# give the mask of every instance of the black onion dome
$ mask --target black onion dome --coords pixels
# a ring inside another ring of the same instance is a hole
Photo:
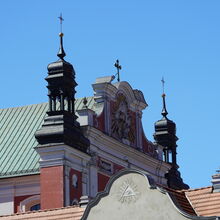
[[[65,55],[66,56],[63,46],[63,38],[64,34],[62,33],[59,34],[60,38],[60,45],[59,50],[57,54],[57,55],[60,59],[59,60],[48,65],[48,74],[51,75],[56,74],[60,72],[61,72],[66,76],[70,75],[74,75],[75,77],[75,72],[73,66],[68,62],[64,60]]]
[[[75,71],[72,65],[68,62],[64,60],[61,60],[61,59],[57,61],[49,64],[47,68],[48,70],[49,75],[55,74],[61,72],[62,72],[66,75],[71,74],[75,75]]]
[[[175,135],[176,133],[176,125],[173,121],[168,119],[167,117],[168,113],[166,107],[165,95],[166,96],[163,92],[162,96],[163,100],[163,108],[161,114],[163,117],[162,119],[157,121],[155,124],[155,131],[157,132],[168,131],[166,132],[172,135]]]
[[[45,78],[48,83],[47,88],[48,88],[49,104],[49,110],[50,114],[58,114],[56,113],[60,111],[59,110],[57,106],[57,102],[60,102],[60,110],[62,111],[66,111],[74,115],[75,119],[74,105],[76,89],[75,91],[75,87],[77,86],[77,84],[75,80],[75,71],[71,63],[68,62],[64,60],[65,54],[63,46],[63,33],[59,33],[60,39],[60,47],[57,55],[60,59],[56,61],[49,64],[47,68],[48,70],[48,76]]]
[[[166,131],[171,134],[175,135],[176,133],[176,125],[173,121],[168,119],[167,117],[163,117],[162,119],[157,121],[155,124],[155,131],[158,132],[162,131]]]
[[[164,147],[168,148],[172,148],[176,146],[176,142],[178,139],[176,136],[176,125],[173,121],[168,119],[167,117],[168,113],[166,109],[165,94],[162,95],[163,101],[163,108],[161,114],[163,117],[155,123],[155,129],[154,138],[156,142]]]

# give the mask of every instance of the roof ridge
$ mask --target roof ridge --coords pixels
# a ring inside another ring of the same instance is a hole
[[[12,107],[0,108],[0,110],[9,109],[15,109],[27,107],[32,106],[38,105],[47,104],[47,102],[41,102],[41,103],[27,104],[20,106]]]
[[[174,192],[179,193],[183,193],[186,191],[184,189],[180,189],[176,190],[178,189],[173,189],[161,184],[157,183],[156,185],[159,187],[164,189],[168,192]]]
[[[36,103],[32,104],[24,104],[26,105],[12,107],[0,108],[0,110],[7,109],[13,109],[26,107],[31,106],[39,105],[43,104],[47,104],[49,103],[45,101],[45,102]],[[79,97],[77,98],[75,99],[77,100],[84,99],[85,97]],[[92,98],[95,96],[90,95],[92,96],[86,96],[87,99],[88,98]]]
[[[192,189],[183,190],[183,192],[187,192],[196,191],[202,190],[210,188],[212,188],[212,186],[205,186],[207,187],[203,187]]]

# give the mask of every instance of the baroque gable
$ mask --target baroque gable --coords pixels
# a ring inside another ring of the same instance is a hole
[[[142,111],[148,106],[143,94],[140,90],[134,89],[126,82],[119,82],[112,84],[112,77],[103,77],[95,79],[97,81],[93,84],[94,94],[94,102],[95,100],[94,109],[94,122],[93,126],[106,134],[122,143],[139,150],[155,158],[160,158],[160,154],[159,156],[155,145],[146,138],[142,125]]]
[[[99,220],[103,219],[107,220],[113,219],[117,220],[122,219],[153,219],[158,220],[162,219],[167,220],[186,220],[192,219],[196,220],[203,219],[219,219],[216,216],[210,217],[197,216],[189,203],[183,203],[184,197],[176,194],[172,191],[157,185],[149,174],[133,169],[125,169],[120,171],[111,178],[103,192],[98,193],[96,197],[88,204],[82,217],[82,220]]]

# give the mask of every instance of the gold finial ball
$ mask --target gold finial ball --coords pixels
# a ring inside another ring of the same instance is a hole
[[[162,97],[165,97],[167,95],[164,93],[163,92]]]
[[[64,35],[61,31],[59,34],[60,37],[63,37]]]

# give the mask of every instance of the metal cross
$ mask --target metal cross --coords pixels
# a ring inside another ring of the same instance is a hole
[[[165,85],[164,77],[162,77],[161,83],[162,81],[162,85],[163,95],[164,93],[164,83]]]
[[[123,69],[122,68],[120,64],[119,66],[119,60],[117,59],[115,64],[114,65],[117,69],[117,73],[115,74],[119,76],[118,77],[117,79],[119,83],[120,80],[120,74],[119,70]]]
[[[59,17],[58,17],[60,21],[60,30],[62,34],[62,23],[64,20],[62,16],[62,12]]]

